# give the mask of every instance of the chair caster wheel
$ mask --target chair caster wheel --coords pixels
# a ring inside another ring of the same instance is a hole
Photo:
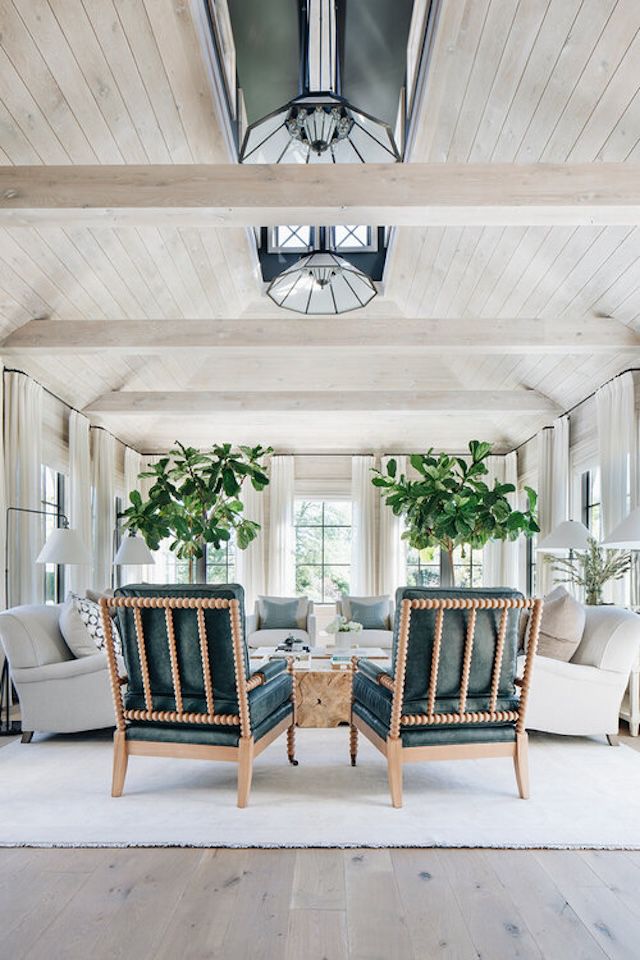
[[[298,760],[294,758],[289,758],[289,761],[292,766],[298,766],[299,764]]]
[[[357,758],[353,757],[351,759],[351,766],[354,767],[356,766],[356,759]]]

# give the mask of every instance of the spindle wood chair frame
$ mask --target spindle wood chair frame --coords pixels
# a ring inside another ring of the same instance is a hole
[[[253,739],[248,692],[268,681],[259,670],[248,679],[246,675],[239,600],[218,598],[102,597],[100,601],[101,613],[116,722],[112,782],[112,797],[122,796],[130,755],[238,762],[237,807],[244,808],[247,804],[251,787],[253,760],[286,730],[288,761],[296,766],[295,753],[296,689],[292,658],[288,660],[287,670],[292,677],[292,715],[283,719],[258,741]],[[239,714],[216,714],[204,612],[210,609],[225,609],[229,613]],[[203,677],[207,706],[207,713],[184,712],[182,705],[182,691],[172,613],[177,609],[191,609],[196,611]],[[141,611],[149,608],[164,609],[176,711],[154,710]],[[126,739],[127,721],[144,721],[231,726],[239,727],[240,736],[238,746],[226,746]],[[123,694],[128,678],[119,675],[113,635],[111,612],[119,608],[133,609],[137,648],[145,700],[145,710],[125,709]]]
[[[352,703],[350,749],[352,766],[356,764],[359,731],[386,757],[390,792],[393,806],[402,807],[402,764],[425,760],[443,760],[509,757],[513,759],[518,792],[522,799],[529,798],[528,735],[525,729],[526,708],[539,633],[543,601],[536,598],[460,598],[405,599],[401,603],[394,679],[382,671],[377,677],[378,684],[393,693],[389,731],[385,740],[354,712]],[[434,641],[431,659],[426,713],[403,715],[404,690],[412,610],[436,610]],[[438,714],[435,709],[439,661],[441,652],[444,615],[447,610],[470,610],[466,633],[461,673],[458,711]],[[474,712],[466,711],[477,610],[501,610],[493,663],[489,710]],[[520,690],[518,710],[496,711],[509,609],[530,610],[523,677],[514,679]],[[401,732],[409,727],[460,724],[501,724],[505,722],[515,722],[515,741],[448,744],[420,746],[403,746]],[[353,660],[354,676],[358,660]]]

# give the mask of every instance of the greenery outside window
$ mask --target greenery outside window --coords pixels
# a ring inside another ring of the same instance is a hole
[[[45,541],[55,528],[62,526],[59,515],[65,513],[65,476],[53,468],[42,464],[42,489],[43,493],[42,508],[50,514],[44,517],[45,535]],[[44,581],[44,599],[46,604],[55,604],[61,602],[64,598],[65,589],[64,578],[64,565],[45,564],[43,573]]]
[[[235,579],[235,544],[233,539],[216,549],[211,545],[206,546],[206,582],[216,584],[233,583]],[[170,548],[171,540],[167,539],[160,544],[160,549],[154,553],[156,581],[177,584],[190,584],[189,560],[180,560]]]
[[[438,546],[430,547],[420,551],[408,546],[407,551],[407,585],[412,586],[422,586],[426,587],[439,586],[442,580],[442,564],[445,556]],[[479,587],[483,585],[483,551],[466,548],[464,558],[462,554],[462,550],[459,546],[454,552],[454,562],[455,582],[457,587]]]
[[[295,503],[296,561],[296,592],[307,596],[319,604],[333,602],[350,589],[351,561],[352,511],[351,500],[298,499]]]

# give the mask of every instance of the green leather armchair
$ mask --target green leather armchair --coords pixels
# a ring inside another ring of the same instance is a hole
[[[273,660],[251,675],[244,626],[244,594],[242,586],[234,585],[130,585],[116,591],[116,597],[101,599],[102,614],[116,718],[112,796],[122,795],[129,755],[166,756],[238,762],[238,807],[245,807],[249,798],[253,759],[286,730],[289,761],[295,765],[294,752],[295,695],[291,669],[286,659]],[[111,622],[111,612],[116,616],[127,678],[119,678]]]
[[[527,697],[538,636],[542,601],[525,599],[520,593],[509,589],[443,589],[402,587],[397,591],[391,670],[386,670],[366,659],[358,661],[354,677],[351,732],[351,761],[356,764],[358,731],[364,734],[386,757],[393,806],[402,807],[402,764],[421,760],[506,756],[513,758],[520,797],[528,797],[527,735],[524,727]],[[522,681],[517,679],[518,622],[522,609],[532,609],[528,648]]]

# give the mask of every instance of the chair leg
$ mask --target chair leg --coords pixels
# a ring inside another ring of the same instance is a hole
[[[516,734],[516,739],[514,761],[515,774],[520,798],[524,799],[528,799],[530,794],[529,787],[528,746],[528,734],[526,733]]]
[[[128,764],[128,757],[127,744],[124,731],[120,730],[116,730],[114,737],[113,771],[112,776],[112,790],[111,794],[113,798],[122,796]]]
[[[295,756],[295,719],[293,719],[291,724],[287,730],[287,754],[289,763],[294,766],[298,766],[298,762]]]
[[[254,749],[254,742],[253,738],[245,738],[241,737],[239,741],[238,785],[237,800],[237,806],[244,809],[247,805],[251,787]]]
[[[358,747],[358,731],[356,726],[352,723],[350,727],[350,751],[351,765],[355,767],[356,766]]]
[[[26,744],[30,743],[33,737],[33,731],[23,731],[22,733],[21,742]]]
[[[402,791],[402,743],[400,739],[393,739],[389,737],[386,741],[387,753],[388,778],[393,808],[401,808],[403,804]]]
[[[618,735],[608,734],[607,738],[609,745],[616,747],[620,745],[620,740]]]

